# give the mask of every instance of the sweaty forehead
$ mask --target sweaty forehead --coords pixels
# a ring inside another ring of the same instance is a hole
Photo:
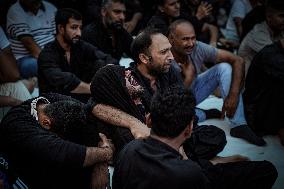
[[[151,37],[152,41],[152,43],[150,47],[149,48],[150,51],[153,52],[157,52],[165,50],[171,48],[171,44],[169,42],[168,38],[162,34],[156,34]]]
[[[175,32],[176,35],[187,35],[193,37],[191,36],[195,36],[195,32],[193,26],[188,23],[180,23],[182,24],[178,24],[176,27]]]

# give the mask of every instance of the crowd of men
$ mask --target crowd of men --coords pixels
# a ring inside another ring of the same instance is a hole
[[[230,3],[226,26],[220,17],[228,8],[226,1],[214,0],[203,2],[196,0],[158,0],[148,4],[138,0],[93,0],[81,1],[89,6],[85,12],[76,1],[18,0],[7,9],[6,23],[0,27],[0,120],[0,189],[12,187],[25,188],[84,188],[101,189],[110,187],[108,165],[114,166],[112,188],[271,188],[277,177],[277,171],[273,164],[267,161],[251,161],[246,157],[238,155],[227,157],[217,157],[227,143],[224,131],[214,126],[199,126],[199,122],[209,119],[228,119],[230,127],[230,135],[244,140],[257,146],[265,146],[266,142],[262,137],[267,134],[278,134],[280,141],[284,146],[284,137],[283,118],[280,107],[284,104],[280,96],[284,90],[284,3],[280,0],[235,0]],[[222,109],[201,109],[196,107],[210,95],[218,93],[223,100]],[[127,68],[118,64],[125,56],[134,60]],[[262,19],[252,17],[259,9],[263,11]],[[39,89],[39,96],[32,96],[35,88]],[[248,19],[254,26],[245,25]],[[220,26],[226,27],[219,31]]]

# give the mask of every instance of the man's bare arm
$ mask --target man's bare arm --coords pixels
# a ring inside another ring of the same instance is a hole
[[[76,88],[71,91],[71,93],[88,94],[91,94],[90,88],[90,84],[84,82],[80,82],[80,83]]]
[[[211,24],[205,23],[204,24],[202,28],[202,32],[209,32],[210,36],[210,45],[214,46],[215,47],[217,46],[218,32],[218,28],[215,26]]]
[[[230,88],[229,92],[226,98],[225,98],[223,107],[222,111],[222,115],[223,117],[226,112],[227,117],[232,117],[234,114],[237,107],[239,96],[243,83],[245,70],[245,66],[244,61],[241,57],[237,56],[230,52],[223,50],[218,50],[217,58],[217,62],[225,62],[229,63],[232,67],[232,76]]]
[[[103,121],[112,125],[115,125],[121,127],[129,128],[132,134],[135,138],[141,138],[146,137],[150,135],[150,130],[146,125],[136,118],[114,107],[102,104],[98,104],[92,109],[92,114]]]
[[[232,77],[231,86],[229,94],[239,94],[240,90],[242,87],[243,82],[244,78],[244,74],[245,66],[244,60],[240,57],[228,51],[222,50],[218,50],[217,58],[217,62],[219,63],[221,62],[225,62],[229,63],[232,67]]]
[[[86,154],[83,167],[92,166],[97,163],[106,163],[112,159],[113,151],[114,149],[111,147],[113,146],[111,143],[104,134],[100,133],[99,134],[101,140],[99,143],[98,147],[87,147],[86,152]]]
[[[31,55],[37,59],[41,51],[41,50],[37,43],[34,41],[33,37],[29,36],[22,36],[20,40],[28,51],[32,54]]]

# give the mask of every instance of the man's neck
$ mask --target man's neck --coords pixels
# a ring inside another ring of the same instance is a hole
[[[71,46],[67,43],[66,43],[61,35],[57,34],[56,37],[57,40],[60,45],[65,51],[70,52]]]
[[[188,56],[183,54],[181,54],[173,50],[172,49],[172,53],[176,62],[179,63],[184,64],[188,62]]]
[[[184,141],[181,140],[180,137],[172,138],[161,137],[156,135],[156,134],[151,133],[151,135],[150,136],[155,139],[168,145],[174,149],[179,152],[179,149],[181,145],[182,145]]]
[[[151,75],[147,69],[146,66],[142,65],[142,62],[141,64],[137,64],[137,68],[142,75],[146,78],[150,80],[151,82],[156,80],[156,76]]]

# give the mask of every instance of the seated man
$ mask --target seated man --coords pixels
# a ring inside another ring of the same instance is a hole
[[[86,102],[90,95],[90,83],[93,76],[97,70],[107,64],[117,64],[117,61],[110,56],[100,51],[92,45],[81,40],[80,41],[82,22],[82,16],[76,11],[72,9],[61,9],[56,13],[55,20],[57,29],[56,40],[46,45],[40,54],[38,62],[39,66],[39,71],[38,75],[39,81],[39,89],[40,93],[53,92],[69,95],[81,101]]]
[[[220,42],[227,47],[238,48],[240,40],[240,36],[242,35],[242,21],[247,14],[248,13],[257,5],[258,0],[237,0],[239,1],[234,1],[230,11],[228,19],[226,24],[226,28],[225,29],[221,29],[221,31],[224,37]]]
[[[191,88],[198,104],[207,98],[219,86],[224,103],[222,109],[222,117],[226,116],[229,118],[231,129],[230,134],[232,136],[244,139],[253,144],[261,146],[265,145],[265,142],[262,138],[255,135],[248,126],[244,114],[242,96],[240,96],[244,74],[244,63],[241,58],[229,52],[223,50],[219,50],[213,47],[198,41],[196,41],[196,35],[193,26],[187,20],[178,20],[171,24],[169,31],[169,39],[172,46],[172,51],[176,62],[173,64],[183,73],[185,86]],[[200,70],[201,66],[206,62],[212,62],[217,64],[201,74]],[[199,121],[203,121],[206,117],[204,112],[198,110],[197,114]]]
[[[156,14],[154,14],[148,23],[148,26],[158,29],[162,33],[166,36],[168,29],[169,25],[174,21],[181,18],[184,18],[188,20],[193,23],[194,26],[198,32],[198,34],[203,33],[209,33],[210,37],[209,41],[212,45],[216,46],[218,32],[218,28],[217,27],[199,20],[198,19],[197,17],[189,15],[183,14],[181,14],[180,3],[178,0],[157,0],[156,4],[158,8]]]
[[[132,141],[122,150],[115,165],[113,177],[113,188],[116,189],[120,188],[129,189],[159,188],[168,189],[176,188],[180,189],[187,188],[197,189],[204,188],[228,188],[232,189],[247,188],[271,188],[277,177],[277,172],[275,167],[268,161],[244,161],[225,163],[221,163],[214,165],[205,160],[197,160],[196,162],[186,157],[182,151],[181,145],[191,136],[193,124],[194,110],[195,106],[194,97],[190,92],[179,87],[171,87],[167,90],[158,92],[154,97],[151,104],[150,113],[147,117],[147,124],[151,129],[150,137]]]
[[[54,20],[54,16],[56,11],[56,7],[49,3],[45,1],[41,0],[19,0],[10,7],[7,16],[7,32],[9,37],[11,41],[11,47],[13,51],[15,57],[22,77],[27,78],[37,76],[37,60],[42,48],[48,43],[54,40],[55,28]]]
[[[281,144],[284,146],[284,129],[283,125],[284,119],[282,112],[283,107],[284,103],[283,99],[284,87],[284,38],[278,41],[271,45],[269,45],[264,48],[255,56],[249,69],[245,84],[244,99],[244,104],[248,122],[255,126],[253,129],[255,132],[263,134],[279,134]]]
[[[95,124],[87,119],[83,104],[68,97],[55,94],[50,94],[34,99],[28,100],[19,106],[12,108],[2,121],[0,128],[0,135],[2,150],[7,156],[11,164],[24,183],[30,188],[90,188],[90,185],[95,186],[101,182],[106,186],[105,181],[107,177],[107,163],[112,157],[112,150],[109,142],[104,135],[100,135],[102,142],[98,144],[98,135]]]
[[[171,64],[173,57],[171,50],[171,45],[168,40],[167,37],[157,31],[148,28],[137,36],[134,40],[132,46],[132,50],[135,61],[129,69],[115,65],[106,66],[100,69],[95,75],[91,84],[92,98],[95,102],[92,113],[103,122],[98,121],[100,124],[100,129],[104,130],[113,141],[117,151],[121,150],[123,146],[135,138],[145,137],[149,135],[149,130],[144,123],[146,114],[149,112],[150,100],[155,92],[161,90],[161,91],[174,84],[183,85],[180,73],[176,71]],[[213,134],[215,139],[214,144],[209,148],[206,144],[200,155],[204,155],[209,159],[215,156],[221,151],[226,143],[225,133],[216,127],[210,126],[211,132],[206,135],[209,139]],[[204,144],[210,140],[205,140]],[[213,133],[218,133],[215,136]],[[210,156],[207,155],[209,151]]]
[[[0,121],[11,107],[17,105],[26,100],[32,98],[32,97],[26,86],[25,86],[22,79],[20,82],[20,74],[18,68],[16,64],[16,61],[12,53],[10,48],[10,44],[4,32],[0,26]],[[31,86],[31,90],[33,90],[34,86],[32,82],[28,80],[23,81],[27,84],[27,86]]]
[[[126,10],[124,2],[121,0],[103,0],[100,12],[100,17],[94,22],[86,26],[83,30],[82,35],[82,39],[88,42],[97,47],[102,51],[111,55],[119,61],[125,52],[131,58],[130,47],[131,43],[133,39],[131,35],[124,29],[125,19],[125,14]]]
[[[284,37],[284,1],[282,0],[267,0],[265,7],[265,21],[255,25],[251,31],[246,35],[240,45],[238,52],[239,56],[241,56],[245,60],[246,74],[253,59],[256,54],[267,45],[269,45]]]

